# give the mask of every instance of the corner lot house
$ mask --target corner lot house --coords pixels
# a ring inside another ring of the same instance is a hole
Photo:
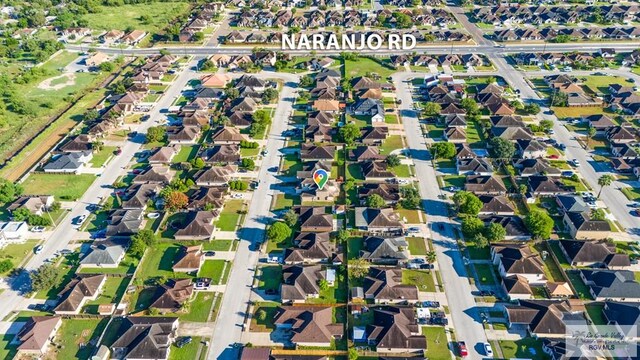
[[[26,323],[16,335],[13,341],[20,344],[18,347],[18,356],[33,356],[38,357],[46,353],[50,344],[56,333],[62,323],[62,318],[59,316],[35,316],[28,319]]]
[[[118,331],[118,337],[111,346],[111,359],[148,359],[167,360],[169,356],[171,345],[175,339],[179,321],[177,317],[134,317],[130,316],[122,319],[122,323]]]

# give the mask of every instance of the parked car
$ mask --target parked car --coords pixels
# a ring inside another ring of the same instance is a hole
[[[216,255],[215,251],[207,251],[206,253],[205,251],[205,256],[210,257],[212,257]]]
[[[40,233],[44,231],[45,229],[45,227],[41,226],[35,226],[33,227],[32,227],[30,231],[36,233]]]
[[[407,230],[408,233],[416,233],[420,232],[420,228],[418,227],[409,227]]]
[[[484,345],[485,354],[490,357],[493,357],[493,352],[490,344],[488,343],[484,343],[483,347]]]
[[[39,245],[34,248],[34,253],[37,254],[41,253],[42,249],[43,251],[43,246],[41,245]]]
[[[421,269],[430,270],[430,269],[434,269],[434,265],[432,264],[422,264],[418,267]]]
[[[573,158],[572,163],[575,167],[579,167],[580,165],[580,161],[578,159],[574,159]]]
[[[468,356],[468,352],[466,347],[466,343],[463,341],[459,341],[458,344],[458,348],[459,354],[461,357],[465,357]]]
[[[119,147],[118,146],[114,152],[115,155],[120,155],[122,153],[122,149]]]
[[[182,337],[177,340],[176,342],[176,346],[179,348],[181,348],[189,344],[193,341],[192,337],[188,336],[184,337]]]

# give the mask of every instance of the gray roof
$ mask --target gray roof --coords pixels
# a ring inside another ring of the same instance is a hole
[[[104,265],[117,265],[120,257],[124,254],[128,241],[121,241],[107,240],[105,241],[95,242],[92,246],[90,251],[86,255],[79,263],[83,265],[93,265],[97,266]]]
[[[85,150],[87,151],[75,152],[67,153],[60,155],[48,163],[43,167],[46,170],[75,170],[80,168],[84,164],[81,160],[81,158],[91,155],[91,150]]]
[[[364,239],[364,250],[360,250],[360,257],[372,261],[405,260],[409,258],[408,245],[404,237],[385,238],[377,237],[368,237]]]
[[[626,270],[580,270],[581,274],[592,292],[598,298],[620,298],[640,300],[640,284],[635,281],[634,273],[630,271]]]
[[[581,213],[589,210],[589,208],[583,200],[582,198],[576,195],[557,195],[556,200],[565,212],[576,212]]]

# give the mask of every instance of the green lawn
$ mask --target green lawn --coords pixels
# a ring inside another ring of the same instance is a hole
[[[482,284],[488,285],[490,284],[494,284],[493,269],[494,268],[490,265],[486,264],[474,264],[475,269],[479,280]]]
[[[240,150],[240,154],[242,158],[249,157],[257,156],[260,152],[260,149],[258,148],[241,148]]]
[[[406,223],[409,224],[421,224],[420,217],[420,210],[404,209],[397,209],[396,211],[400,216],[401,218],[406,219]]]
[[[243,207],[243,200],[228,200],[225,204],[216,225],[221,231],[233,231],[235,230],[241,214],[239,212]]]
[[[612,84],[619,84],[625,86],[633,86],[633,84],[626,81],[625,78],[618,76],[599,76],[586,76],[584,81],[584,85],[594,93],[609,94],[608,87]]]
[[[347,248],[348,260],[351,260],[356,259],[359,257],[359,253],[364,247],[363,238],[361,237],[350,237],[347,241]]]
[[[108,319],[104,318],[102,319],[83,320],[75,319],[63,319],[62,324],[59,330],[56,339],[56,343],[60,346],[50,348],[54,354],[53,358],[60,359],[89,359],[95,349],[94,345],[85,345],[93,340],[95,342],[107,325]]]
[[[208,251],[229,251],[231,248],[232,244],[234,240],[213,240],[209,242],[205,242],[203,245],[203,250]]]
[[[409,245],[409,252],[413,255],[426,255],[427,253],[427,249],[425,239],[420,237],[407,237],[406,239]]]
[[[498,342],[503,354],[503,358],[507,359],[516,358],[525,358],[535,360],[545,360],[549,358],[542,350],[542,340],[536,339],[529,337],[527,337],[516,341],[506,340],[499,340]],[[533,356],[532,350],[536,353]]]
[[[14,268],[18,266],[26,257],[33,254],[33,250],[39,241],[39,240],[34,239],[32,240],[28,240],[23,243],[8,244],[0,249],[0,260],[10,259],[12,263]]]
[[[158,277],[175,278],[187,278],[192,276],[184,273],[174,273],[172,267],[181,245],[177,243],[162,242],[148,248],[136,273],[136,278],[145,281],[149,279]]]
[[[98,314],[98,306],[102,304],[118,303],[125,292],[129,282],[129,278],[123,277],[107,277],[101,293],[96,300],[87,302],[85,307],[84,312],[92,314]]]
[[[438,326],[422,326],[421,330],[423,335],[427,338],[427,349],[424,355],[430,359],[439,360],[447,360],[451,359],[451,354],[448,346],[448,342],[444,327]]]
[[[276,200],[272,209],[272,211],[276,211],[288,209],[295,205],[300,204],[300,200],[299,196],[295,196],[290,194],[284,194],[280,193],[276,195]]]
[[[251,319],[250,331],[255,332],[270,332],[275,329],[275,324],[274,326],[273,320],[276,314],[277,308],[281,304],[273,302],[260,302],[255,305],[254,310],[255,308],[254,314]],[[258,314],[263,311],[266,315],[261,319]]]
[[[280,286],[282,279],[282,267],[278,265],[271,265],[267,266],[261,267],[261,274],[259,277],[259,285],[258,285],[261,290],[265,290],[269,289],[274,290],[278,290]]]
[[[185,145],[181,147],[179,152],[175,156],[172,160],[173,163],[176,163],[187,162],[195,158],[198,152],[200,146],[198,145],[191,145],[189,146]]]
[[[447,176],[443,176],[444,187],[449,187],[453,186],[455,187],[464,188],[464,185],[466,180],[466,176],[462,175],[445,175]]]
[[[572,271],[565,271],[568,277],[576,292],[580,299],[592,299],[588,286],[584,284],[578,272]]]
[[[367,58],[361,57],[354,61],[350,60],[345,61],[344,70],[345,76],[349,78],[353,78],[366,75],[372,73],[379,75],[382,79],[378,81],[384,82],[386,78],[397,71],[397,70],[391,68],[384,65],[378,60]]]
[[[444,132],[446,128],[444,125],[436,124],[428,124],[427,127],[428,132],[428,136],[433,139],[442,139],[444,136]]]
[[[578,118],[583,116],[596,115],[602,114],[606,113],[605,109],[601,107],[552,107],[553,112],[559,119],[566,118]]]
[[[640,200],[640,188],[625,187],[621,189],[622,193],[630,200],[636,201]]]
[[[590,303],[585,306],[588,314],[591,320],[592,320],[595,325],[607,325],[607,321],[602,311],[603,311],[604,305],[599,304],[595,303]]]
[[[385,122],[385,123],[390,124],[397,124],[398,122],[398,116],[394,114],[388,114],[384,116]]]
[[[15,334],[4,334],[0,336],[0,358],[5,359],[12,359],[16,356],[18,344],[10,344],[13,340],[15,338]]]
[[[129,28],[143,30],[148,32],[157,33],[167,26],[176,17],[187,14],[189,10],[189,4],[180,2],[161,2],[157,3],[145,3],[125,5],[114,7],[96,6],[97,12],[83,15],[80,17],[87,22],[87,27],[94,29],[109,30],[115,29],[124,30]],[[149,19],[143,19],[141,14],[147,15]]]
[[[63,258],[58,266],[60,270],[57,281],[57,286],[47,289],[42,290],[35,294],[35,298],[40,299],[45,299],[49,300],[56,299],[58,295],[63,289],[66,285],[74,276],[76,272],[77,267],[76,265],[78,261],[79,257],[79,253],[76,252],[67,256]]]
[[[207,322],[212,309],[213,301],[215,297],[215,293],[211,292],[198,292],[193,299],[189,305],[189,310],[187,313],[180,315],[180,319],[185,321],[200,322]]]
[[[224,284],[223,277],[223,272],[230,272],[230,263],[224,260],[206,260],[198,273],[198,277],[207,277],[212,279],[212,284]],[[225,264],[227,265],[225,270]]]
[[[573,179],[563,177],[561,180],[562,183],[567,186],[572,187],[574,192],[583,192],[588,190],[581,180],[575,181],[571,180]]]
[[[360,164],[356,163],[350,163],[347,165],[346,172],[346,178],[348,179],[361,180],[365,180]]]
[[[96,176],[91,174],[81,174],[77,175],[69,174],[56,174],[34,173],[27,178],[23,184],[24,188],[24,194],[43,195],[53,195],[58,200],[76,200],[83,196],[83,195],[96,178]]]
[[[416,285],[419,291],[434,292],[436,291],[434,280],[432,274],[429,272],[421,270],[414,270],[402,269],[402,284],[409,285]]]
[[[198,337],[193,337],[191,343],[179,348],[174,344],[171,347],[169,354],[169,360],[176,360],[191,359],[198,360],[197,358],[198,350],[201,345],[202,338]],[[207,353],[207,347],[204,345],[202,345],[201,355]]]
[[[386,140],[385,140],[380,148],[380,153],[384,154],[385,155],[390,154],[393,150],[402,149],[403,147],[402,135],[391,135],[389,136],[388,136]]]
[[[92,167],[98,168],[102,166],[107,163],[107,162],[113,155],[113,154],[117,147],[113,146],[103,146],[102,149],[94,154],[92,159],[91,161]]]
[[[398,177],[403,178],[410,177],[412,176],[411,169],[409,165],[402,164],[391,168],[389,169]]]

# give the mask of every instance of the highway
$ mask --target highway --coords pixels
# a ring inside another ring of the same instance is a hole
[[[243,225],[239,234],[240,242],[236,253],[227,288],[221,304],[221,309],[211,339],[208,356],[209,360],[219,359],[238,360],[238,349],[231,345],[240,342],[246,313],[252,290],[252,285],[260,253],[257,246],[265,239],[266,226],[271,220],[273,215],[270,211],[271,202],[276,193],[275,186],[279,181],[276,177],[276,173],[268,172],[268,168],[280,165],[281,151],[285,146],[285,138],[281,135],[288,127],[288,120],[293,111],[299,77],[293,74],[264,72],[255,75],[267,79],[279,79],[284,81],[279,100],[272,122],[266,147],[268,153],[263,159],[259,172],[258,178],[260,182],[254,193]]]
[[[420,179],[418,184],[435,249],[445,291],[457,340],[466,342],[469,353],[469,359],[481,359],[482,355],[478,351],[479,345],[488,342],[485,333],[475,301],[464,264],[463,259],[456,242],[455,230],[456,224],[448,215],[448,203],[440,199],[441,191],[437,181],[436,172],[434,168],[422,134],[417,113],[413,108],[413,101],[410,88],[406,80],[414,76],[414,73],[397,73],[391,77],[397,90],[398,99],[403,100],[399,108],[410,153],[415,165],[416,178]]]
[[[24,299],[23,292],[29,290],[30,286],[28,272],[37,269],[44,263],[46,259],[53,258],[55,253],[67,247],[77,233],[77,229],[72,224],[72,220],[83,215],[89,217],[90,213],[88,206],[92,204],[98,204],[110,195],[113,190],[111,186],[120,176],[126,173],[125,169],[134,156],[140,149],[145,139],[145,134],[148,128],[158,124],[165,118],[159,111],[170,106],[175,99],[179,96],[189,80],[198,75],[192,70],[198,61],[194,59],[191,63],[185,66],[179,73],[176,79],[168,88],[165,93],[154,106],[150,112],[150,120],[132,128],[139,133],[133,138],[128,139],[121,147],[122,153],[111,160],[81,198],[75,202],[62,223],[58,225],[44,241],[42,250],[39,254],[32,256],[24,267],[24,271],[18,276],[10,279],[10,289],[7,289],[0,294],[0,319],[4,318],[13,311],[21,308],[21,304]]]

